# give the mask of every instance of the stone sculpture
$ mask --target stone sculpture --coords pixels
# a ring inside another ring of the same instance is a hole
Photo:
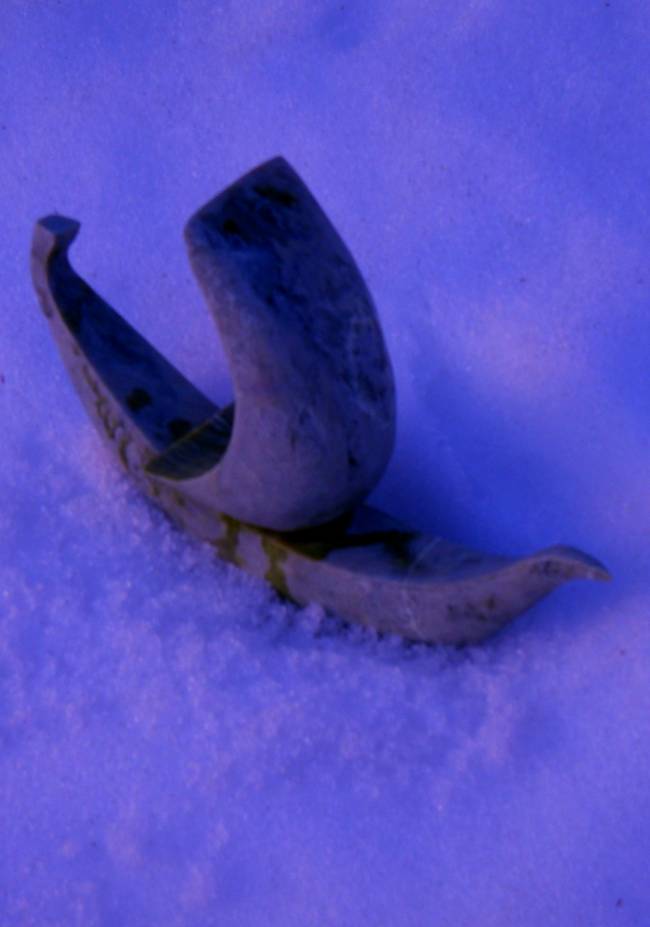
[[[75,220],[50,215],[36,223],[32,247],[32,275],[37,294],[71,378],[95,425],[141,489],[179,526],[214,547],[219,556],[272,583],[280,593],[304,604],[315,601],[347,620],[413,640],[451,644],[476,642],[491,634],[563,582],[575,578],[608,579],[602,564],[572,547],[556,546],[519,559],[487,555],[416,532],[362,502],[383,474],[392,450],[395,430],[395,401],[392,371],[372,300],[350,253],[305,185],[284,159],[277,158],[250,172],[198,211],[187,224],[185,233],[192,266],[217,323],[232,375],[235,404],[218,409],[83,281],[69,265],[68,249],[81,227]]]

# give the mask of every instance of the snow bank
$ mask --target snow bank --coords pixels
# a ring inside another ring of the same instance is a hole
[[[648,296],[648,10],[643,2],[513,6],[502,2],[228,2],[165,0],[142,5],[5,0],[0,11],[0,143],[5,260],[0,266],[0,402],[4,433],[0,492],[0,922],[13,925],[428,925],[644,927],[649,923],[650,631]],[[228,399],[228,379],[215,333],[187,265],[179,233],[188,214],[239,174],[275,153],[284,153],[316,193],[359,261],[376,299],[397,375],[400,432],[397,453],[374,501],[425,529],[508,554],[557,542],[576,543],[603,559],[616,576],[612,586],[567,586],[485,646],[463,651],[416,647],[339,627],[315,607],[298,611],[176,532],[136,494],[106,456],[71,390],[30,288],[26,259],[33,220],[53,210],[77,217],[84,224],[72,260],[93,286],[217,401]]]

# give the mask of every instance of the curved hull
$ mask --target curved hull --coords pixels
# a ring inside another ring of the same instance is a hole
[[[493,633],[562,583],[575,578],[608,579],[608,572],[598,561],[573,548],[557,546],[520,559],[489,556],[411,530],[366,504],[324,526],[284,534],[240,521],[186,490],[186,475],[215,466],[227,449],[232,429],[232,411],[217,409],[87,285],[70,267],[66,253],[80,226],[73,220],[50,216],[36,224],[32,250],[32,273],[39,300],[72,380],[97,429],[138,485],[176,524],[214,547],[218,555],[270,583],[282,594],[302,604],[317,602],[342,617],[382,632],[398,634],[412,640],[450,644],[476,642]]]

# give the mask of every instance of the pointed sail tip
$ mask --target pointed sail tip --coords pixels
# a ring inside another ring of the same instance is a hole
[[[215,213],[221,210],[225,201],[234,196],[241,195],[241,191],[249,184],[261,181],[272,181],[279,173],[284,175],[286,179],[302,185],[302,181],[293,167],[283,155],[275,155],[245,173],[227,187],[222,190],[191,215],[184,226],[183,235],[187,247],[191,254],[195,247],[206,244],[206,221],[209,227],[213,225]],[[208,231],[207,237],[208,243],[212,240]]]
[[[590,578],[598,581],[609,582],[613,582],[613,576],[605,566],[597,561],[596,561],[588,578]]]
[[[276,155],[259,164],[254,170],[255,172],[278,167],[288,168],[293,171],[293,169],[285,157],[281,155]]]
[[[229,186],[235,187],[254,178],[280,170],[287,171],[296,176],[296,171],[284,156],[277,154],[261,162],[241,175],[239,179]]]
[[[576,567],[575,578],[581,578],[603,582],[612,582],[612,576],[605,566],[594,558],[588,558]]]
[[[612,576],[605,566],[597,559],[576,548],[563,545],[557,545],[539,552],[531,558],[534,562],[534,567],[537,571],[546,573],[550,575],[554,573],[566,580],[573,579],[588,579],[598,581],[612,581]]]

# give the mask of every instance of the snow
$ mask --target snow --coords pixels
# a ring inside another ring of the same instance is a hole
[[[427,925],[645,927],[650,923],[650,618],[648,305],[650,9],[643,0],[513,4],[500,0],[266,0],[153,0],[149,3],[3,0],[0,10],[0,149],[4,260],[0,264],[0,412],[4,430],[0,495],[0,925]],[[213,327],[184,255],[180,231],[191,212],[239,175],[274,154],[284,154],[307,181],[355,254],[376,299],[397,378],[399,446],[374,502],[434,533],[501,553],[527,552],[555,542],[574,543],[604,560],[615,582],[566,586],[481,648],[417,648],[338,626],[315,606],[300,611],[172,529],[133,489],[103,449],[70,387],[31,288],[26,261],[34,219],[56,210],[83,222],[72,260],[90,283],[216,401],[229,400],[228,376]]]

